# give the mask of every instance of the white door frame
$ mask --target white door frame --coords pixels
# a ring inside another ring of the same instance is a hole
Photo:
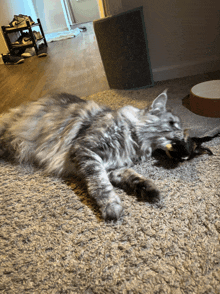
[[[76,24],[72,10],[71,4],[70,4],[69,0],[61,0],[61,2],[65,18],[67,26],[70,31],[71,28],[71,24],[72,26],[75,22]]]

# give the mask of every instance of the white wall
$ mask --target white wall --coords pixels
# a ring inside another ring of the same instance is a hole
[[[109,16],[117,14],[122,12],[125,11],[123,7],[123,3],[121,2],[124,0],[102,0],[103,2],[103,4],[105,8],[106,16]],[[138,7],[137,5],[136,7]]]
[[[153,74],[155,81],[181,77],[220,69],[220,0],[214,0],[210,1],[204,0],[153,0],[121,0],[121,5],[116,12],[114,8],[114,3],[119,2],[116,0],[104,0],[111,4],[112,10],[112,14],[116,14],[125,11],[141,6],[144,8],[144,15],[148,40],[148,44]]]
[[[1,8],[0,13],[0,21],[1,25],[6,25],[10,23],[8,22],[11,22],[15,14],[22,14],[31,16],[35,22],[36,20],[36,15],[35,10],[33,5],[32,0],[0,0],[0,4]]]
[[[98,4],[97,0],[70,0],[70,4],[71,4],[75,20],[76,23],[83,23],[93,21],[100,18],[100,15],[99,11]]]
[[[5,41],[2,31],[1,29],[0,31],[0,54],[4,54],[8,53],[8,48]]]
[[[153,71],[154,79],[159,80],[185,76],[220,69],[220,29],[219,22],[220,0],[214,0],[210,1],[204,0],[192,0],[166,1],[167,5],[163,0],[145,1],[144,11],[149,43],[149,47]]]
[[[45,33],[49,33],[61,31],[66,30],[68,29],[62,7],[61,0],[32,0],[37,14],[40,19]]]

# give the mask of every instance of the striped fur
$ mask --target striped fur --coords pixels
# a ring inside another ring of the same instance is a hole
[[[171,139],[183,136],[179,118],[166,110],[167,95],[165,91],[156,98],[149,109],[140,109],[130,106],[126,106],[116,111],[110,109],[104,106],[100,106],[92,101],[85,101],[73,95],[63,94],[51,97],[42,98],[37,101],[12,109],[0,118],[0,154],[16,159],[19,163],[30,163],[35,164],[44,169],[47,173],[59,176],[64,176],[77,174],[85,181],[89,195],[95,199],[105,219],[118,219],[122,212],[122,208],[120,199],[113,189],[113,185],[123,188],[128,192],[149,200],[158,199],[159,191],[151,181],[138,174],[129,167],[139,160],[146,160],[152,153],[154,149],[160,148],[165,150],[167,144],[171,143]]]

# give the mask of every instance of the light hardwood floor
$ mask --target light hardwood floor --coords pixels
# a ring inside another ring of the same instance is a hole
[[[99,52],[92,23],[81,24],[86,27],[87,31],[80,34],[75,38],[62,41],[54,42],[48,44],[48,56],[39,58],[35,56],[25,59],[24,64],[14,65],[0,65],[0,112],[3,112],[22,103],[30,100],[34,100],[46,94],[59,91],[63,91],[77,95],[80,97],[88,96],[97,92],[109,89],[108,83],[106,77]]]

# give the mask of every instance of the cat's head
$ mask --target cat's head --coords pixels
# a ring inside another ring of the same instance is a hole
[[[178,137],[183,138],[183,133],[180,118],[172,113],[169,109],[168,111],[166,107],[167,101],[167,90],[166,90],[160,94],[152,103],[148,113],[151,117],[154,122],[154,125],[158,127],[158,132],[159,132],[170,138]]]
[[[143,115],[140,121],[140,123],[137,129],[138,131],[138,136],[141,143],[141,148],[144,153],[150,155],[153,150],[160,149],[166,150],[166,145],[172,142],[172,138],[176,138],[183,139],[183,132],[180,120],[178,116],[174,115],[171,111],[167,110],[166,106],[167,102],[167,92],[166,90],[160,94],[152,103],[150,107],[144,110]]]

